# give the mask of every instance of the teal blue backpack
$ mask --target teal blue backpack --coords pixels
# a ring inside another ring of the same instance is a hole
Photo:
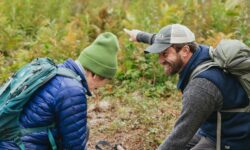
[[[55,124],[45,127],[33,128],[21,128],[19,124],[19,117],[22,111],[24,106],[29,100],[32,95],[36,90],[47,82],[56,75],[60,75],[65,76],[76,79],[80,81],[81,80],[79,76],[69,69],[63,68],[58,68],[52,60],[48,58],[37,58],[30,63],[26,65],[16,72],[0,89],[0,141],[6,140],[10,140],[15,142],[19,146],[21,150],[25,150],[24,144],[21,141],[21,136],[29,133],[47,130],[49,139],[51,145],[53,150],[57,149],[55,141],[50,130]]]

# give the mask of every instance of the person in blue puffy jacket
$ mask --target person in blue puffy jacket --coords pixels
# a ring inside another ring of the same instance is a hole
[[[87,99],[86,95],[91,96],[91,90],[96,89],[106,84],[109,79],[113,78],[117,70],[117,54],[119,47],[118,40],[116,36],[110,32],[106,32],[99,35],[93,43],[82,51],[78,58],[75,61],[71,59],[66,60],[63,64],[57,65],[60,67],[66,68],[71,70],[81,77],[82,82],[78,81],[75,79],[58,75],[54,77],[48,82],[36,91],[24,108],[19,120],[22,127],[25,128],[34,128],[48,126],[52,124],[55,124],[51,131],[56,143],[58,149],[71,150],[83,150],[87,149],[87,144],[89,131],[87,125]],[[36,132],[23,136],[21,139],[25,146],[25,150],[44,150],[51,149],[51,146],[47,131],[39,131],[41,132]],[[20,148],[12,141],[0,141],[0,149],[5,149],[16,150]]]

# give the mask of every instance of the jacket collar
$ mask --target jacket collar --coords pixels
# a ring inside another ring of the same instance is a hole
[[[204,45],[199,45],[194,53],[188,62],[184,67],[182,70],[179,74],[179,80],[177,84],[177,88],[181,90],[183,92],[187,84],[188,84],[189,78],[193,70],[201,63],[210,59],[211,59],[209,55],[209,47]]]
[[[83,70],[82,72],[81,70],[74,60],[73,60],[70,58],[66,60],[62,65],[66,68],[70,69],[76,73],[76,74],[80,76],[84,87],[87,89],[87,94],[88,96],[92,96],[92,95],[88,87],[87,81],[85,77]]]

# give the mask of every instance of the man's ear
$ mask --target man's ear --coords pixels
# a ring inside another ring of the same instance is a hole
[[[186,46],[183,46],[182,50],[183,54],[184,57],[189,56],[190,52],[191,54],[190,47],[188,45],[184,45]]]
[[[191,52],[190,49],[191,48],[187,45],[186,45],[183,47],[186,52]]]
[[[180,56],[181,56],[182,60],[187,60],[185,59],[189,58],[191,52],[189,47],[190,46],[187,45],[183,46],[179,52]]]

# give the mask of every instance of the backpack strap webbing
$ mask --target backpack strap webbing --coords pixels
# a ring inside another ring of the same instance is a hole
[[[216,150],[221,150],[221,112],[217,111],[217,122],[216,137]]]
[[[52,149],[52,150],[56,150],[57,148],[57,146],[54,138],[52,133],[50,129],[48,129],[48,136]]]
[[[246,106],[248,107],[240,108],[230,109],[218,111],[217,114],[217,122],[216,137],[216,150],[220,150],[221,148],[221,124],[222,126],[221,112],[250,112],[250,105]]]
[[[24,128],[20,129],[21,133],[22,136],[28,134],[36,132],[47,131],[48,135],[48,138],[52,148],[52,150],[56,150],[57,148],[57,146],[55,140],[51,131],[51,128],[55,127],[55,124],[51,124],[51,125],[43,127],[29,128]],[[15,140],[15,141],[19,146],[21,150],[25,150],[25,147],[23,143],[21,142],[20,137]]]
[[[24,128],[20,129],[21,133],[21,135],[26,135],[31,133],[45,131],[54,127],[55,127],[55,124],[51,124],[51,125],[43,127],[29,128]]]
[[[19,147],[21,150],[25,150],[25,147],[23,143],[22,142],[19,146]]]

